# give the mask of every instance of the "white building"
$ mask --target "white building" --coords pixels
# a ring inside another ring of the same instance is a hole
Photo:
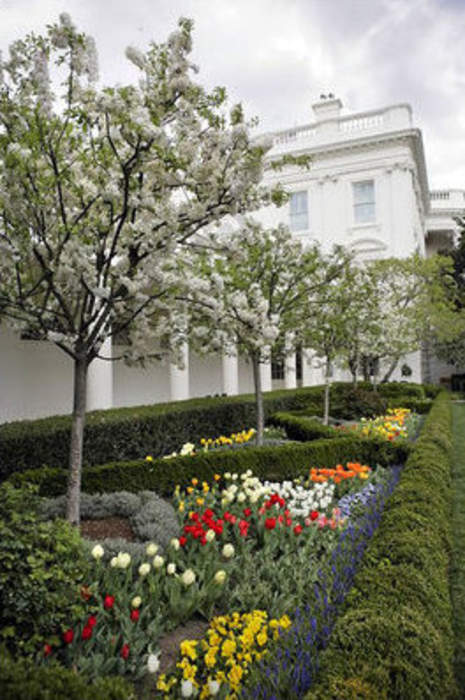
[[[306,154],[312,156],[309,170],[292,166],[267,177],[267,181],[279,180],[292,193],[289,204],[279,209],[271,207],[258,213],[256,218],[270,227],[284,221],[305,242],[317,241],[327,251],[336,243],[350,247],[362,259],[409,255],[416,250],[425,255],[451,244],[455,233],[454,216],[465,213],[465,190],[429,192],[426,166],[421,131],[413,123],[411,107],[406,103],[357,114],[343,115],[341,101],[331,95],[313,104],[313,121],[309,124],[272,134],[273,145],[270,158],[288,154]],[[218,357],[198,358],[185,348],[185,369],[159,364],[145,370],[129,368],[120,362],[93,361],[89,371],[88,388],[88,409],[146,404],[222,393],[233,394],[253,391],[251,368],[243,358]],[[70,413],[72,404],[72,362],[63,352],[45,342],[19,339],[3,324],[0,328],[0,422],[58,414]],[[321,381],[321,372],[305,359],[297,369],[294,357],[286,363],[283,377],[272,379],[271,364],[262,367],[263,390],[285,386],[308,385]],[[433,363],[424,379],[438,381],[452,374],[452,369]],[[418,353],[408,361],[414,368],[414,380],[421,380],[423,371]],[[112,348],[107,346],[105,356],[111,356]]]

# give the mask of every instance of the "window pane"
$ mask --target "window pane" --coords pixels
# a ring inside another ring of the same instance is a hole
[[[306,190],[301,192],[296,192],[291,194],[290,199],[290,226],[291,230],[296,231],[308,229],[308,202]]]
[[[354,207],[354,216],[355,222],[360,223],[364,223],[373,222],[375,219],[375,209],[374,204],[356,204]]]
[[[373,180],[360,182],[354,183],[353,182],[354,200],[355,203],[374,203],[374,184]]]
[[[369,180],[367,181],[353,183],[354,216],[355,223],[367,223],[375,220],[375,203],[374,180]]]

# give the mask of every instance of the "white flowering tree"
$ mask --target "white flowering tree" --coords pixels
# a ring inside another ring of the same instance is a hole
[[[388,381],[402,357],[409,353],[419,350],[422,344],[447,315],[451,305],[449,289],[451,278],[448,271],[450,261],[436,256],[427,259],[414,255],[403,259],[387,259],[370,262],[353,270],[353,292],[345,321],[347,333],[347,343],[342,350],[342,357],[350,369],[355,381],[357,372],[361,371],[367,381],[372,373],[375,385],[378,380],[379,367],[383,364],[386,369],[381,381]]]
[[[351,267],[351,259],[350,254],[340,247],[335,247],[332,253],[325,262],[325,266],[332,270],[331,279],[325,284],[318,287],[311,295],[307,296],[300,308],[300,312],[298,337],[303,347],[310,348],[323,363],[325,382],[323,423],[327,425],[329,420],[330,386],[334,363],[339,358],[347,344],[348,338],[348,324],[354,315],[355,309],[351,309],[355,272]]]
[[[267,230],[254,221],[246,220],[240,231],[212,233],[209,241],[203,240],[207,248],[199,253],[198,271],[200,282],[196,291],[191,298],[191,337],[195,346],[205,351],[222,350],[228,353],[239,352],[249,359],[252,369],[256,400],[257,432],[257,444],[263,444],[264,417],[260,365],[270,360],[273,348],[295,349],[295,332],[300,304],[318,288],[325,285],[334,273],[332,268],[325,265],[317,246],[304,250],[300,242],[283,226]]]
[[[442,256],[434,256],[426,259],[415,254],[407,258],[379,260],[371,263],[366,270],[371,278],[372,292],[372,323],[364,332],[362,338],[363,355],[373,361],[376,371],[381,363],[388,366],[380,381],[388,381],[399,362],[405,355],[420,350],[424,342],[430,338],[434,328],[451,307],[449,289],[452,279],[449,273],[450,261]],[[377,381],[377,370],[372,380]]]
[[[79,522],[83,433],[86,408],[86,378],[89,365],[99,354],[105,339],[124,333],[133,358],[147,357],[166,346],[183,317],[182,309],[173,311],[172,298],[180,293],[176,270],[177,254],[198,230],[225,215],[244,212],[270,201],[259,186],[264,148],[251,144],[240,106],[226,114],[224,89],[208,93],[193,81],[190,59],[192,23],[184,18],[165,44],[152,44],[145,55],[131,48],[126,55],[140,70],[140,85],[97,88],[95,47],[90,37],[78,32],[67,15],[62,15],[58,24],[49,26],[43,36],[30,35],[11,46],[9,59],[1,62],[0,112],[0,310],[17,330],[51,341],[72,359],[74,368],[74,391],[67,515],[72,524]]]

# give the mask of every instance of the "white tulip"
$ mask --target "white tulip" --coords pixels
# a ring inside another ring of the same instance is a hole
[[[103,556],[104,555],[104,551],[103,547],[99,544],[98,544],[93,547],[93,548],[91,552],[92,557],[96,560],[100,560]]]
[[[147,666],[149,673],[157,673],[160,667],[159,654],[149,654],[147,662]]]

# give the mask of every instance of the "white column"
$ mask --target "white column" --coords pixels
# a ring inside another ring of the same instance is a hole
[[[303,387],[316,385],[314,374],[313,361],[313,354],[311,350],[306,349],[302,351],[302,385]]]
[[[285,360],[285,389],[294,389],[297,387],[296,370],[296,354],[295,350],[286,355]]]
[[[95,358],[90,364],[88,368],[87,381],[87,411],[112,408],[113,404],[113,361],[111,361],[112,355],[112,340],[110,336],[104,342],[99,352],[100,356],[105,359]]]
[[[260,368],[261,382],[262,391],[264,392],[272,390],[271,365],[271,360],[266,362],[260,363],[259,368]]]
[[[228,395],[235,395],[239,394],[239,385],[238,362],[237,354],[229,355],[225,353],[222,357],[222,392]]]
[[[187,343],[185,343],[182,348],[182,363],[183,367],[181,368],[172,363],[170,365],[170,399],[173,401],[183,400],[188,399],[190,395],[189,388],[189,348]]]

